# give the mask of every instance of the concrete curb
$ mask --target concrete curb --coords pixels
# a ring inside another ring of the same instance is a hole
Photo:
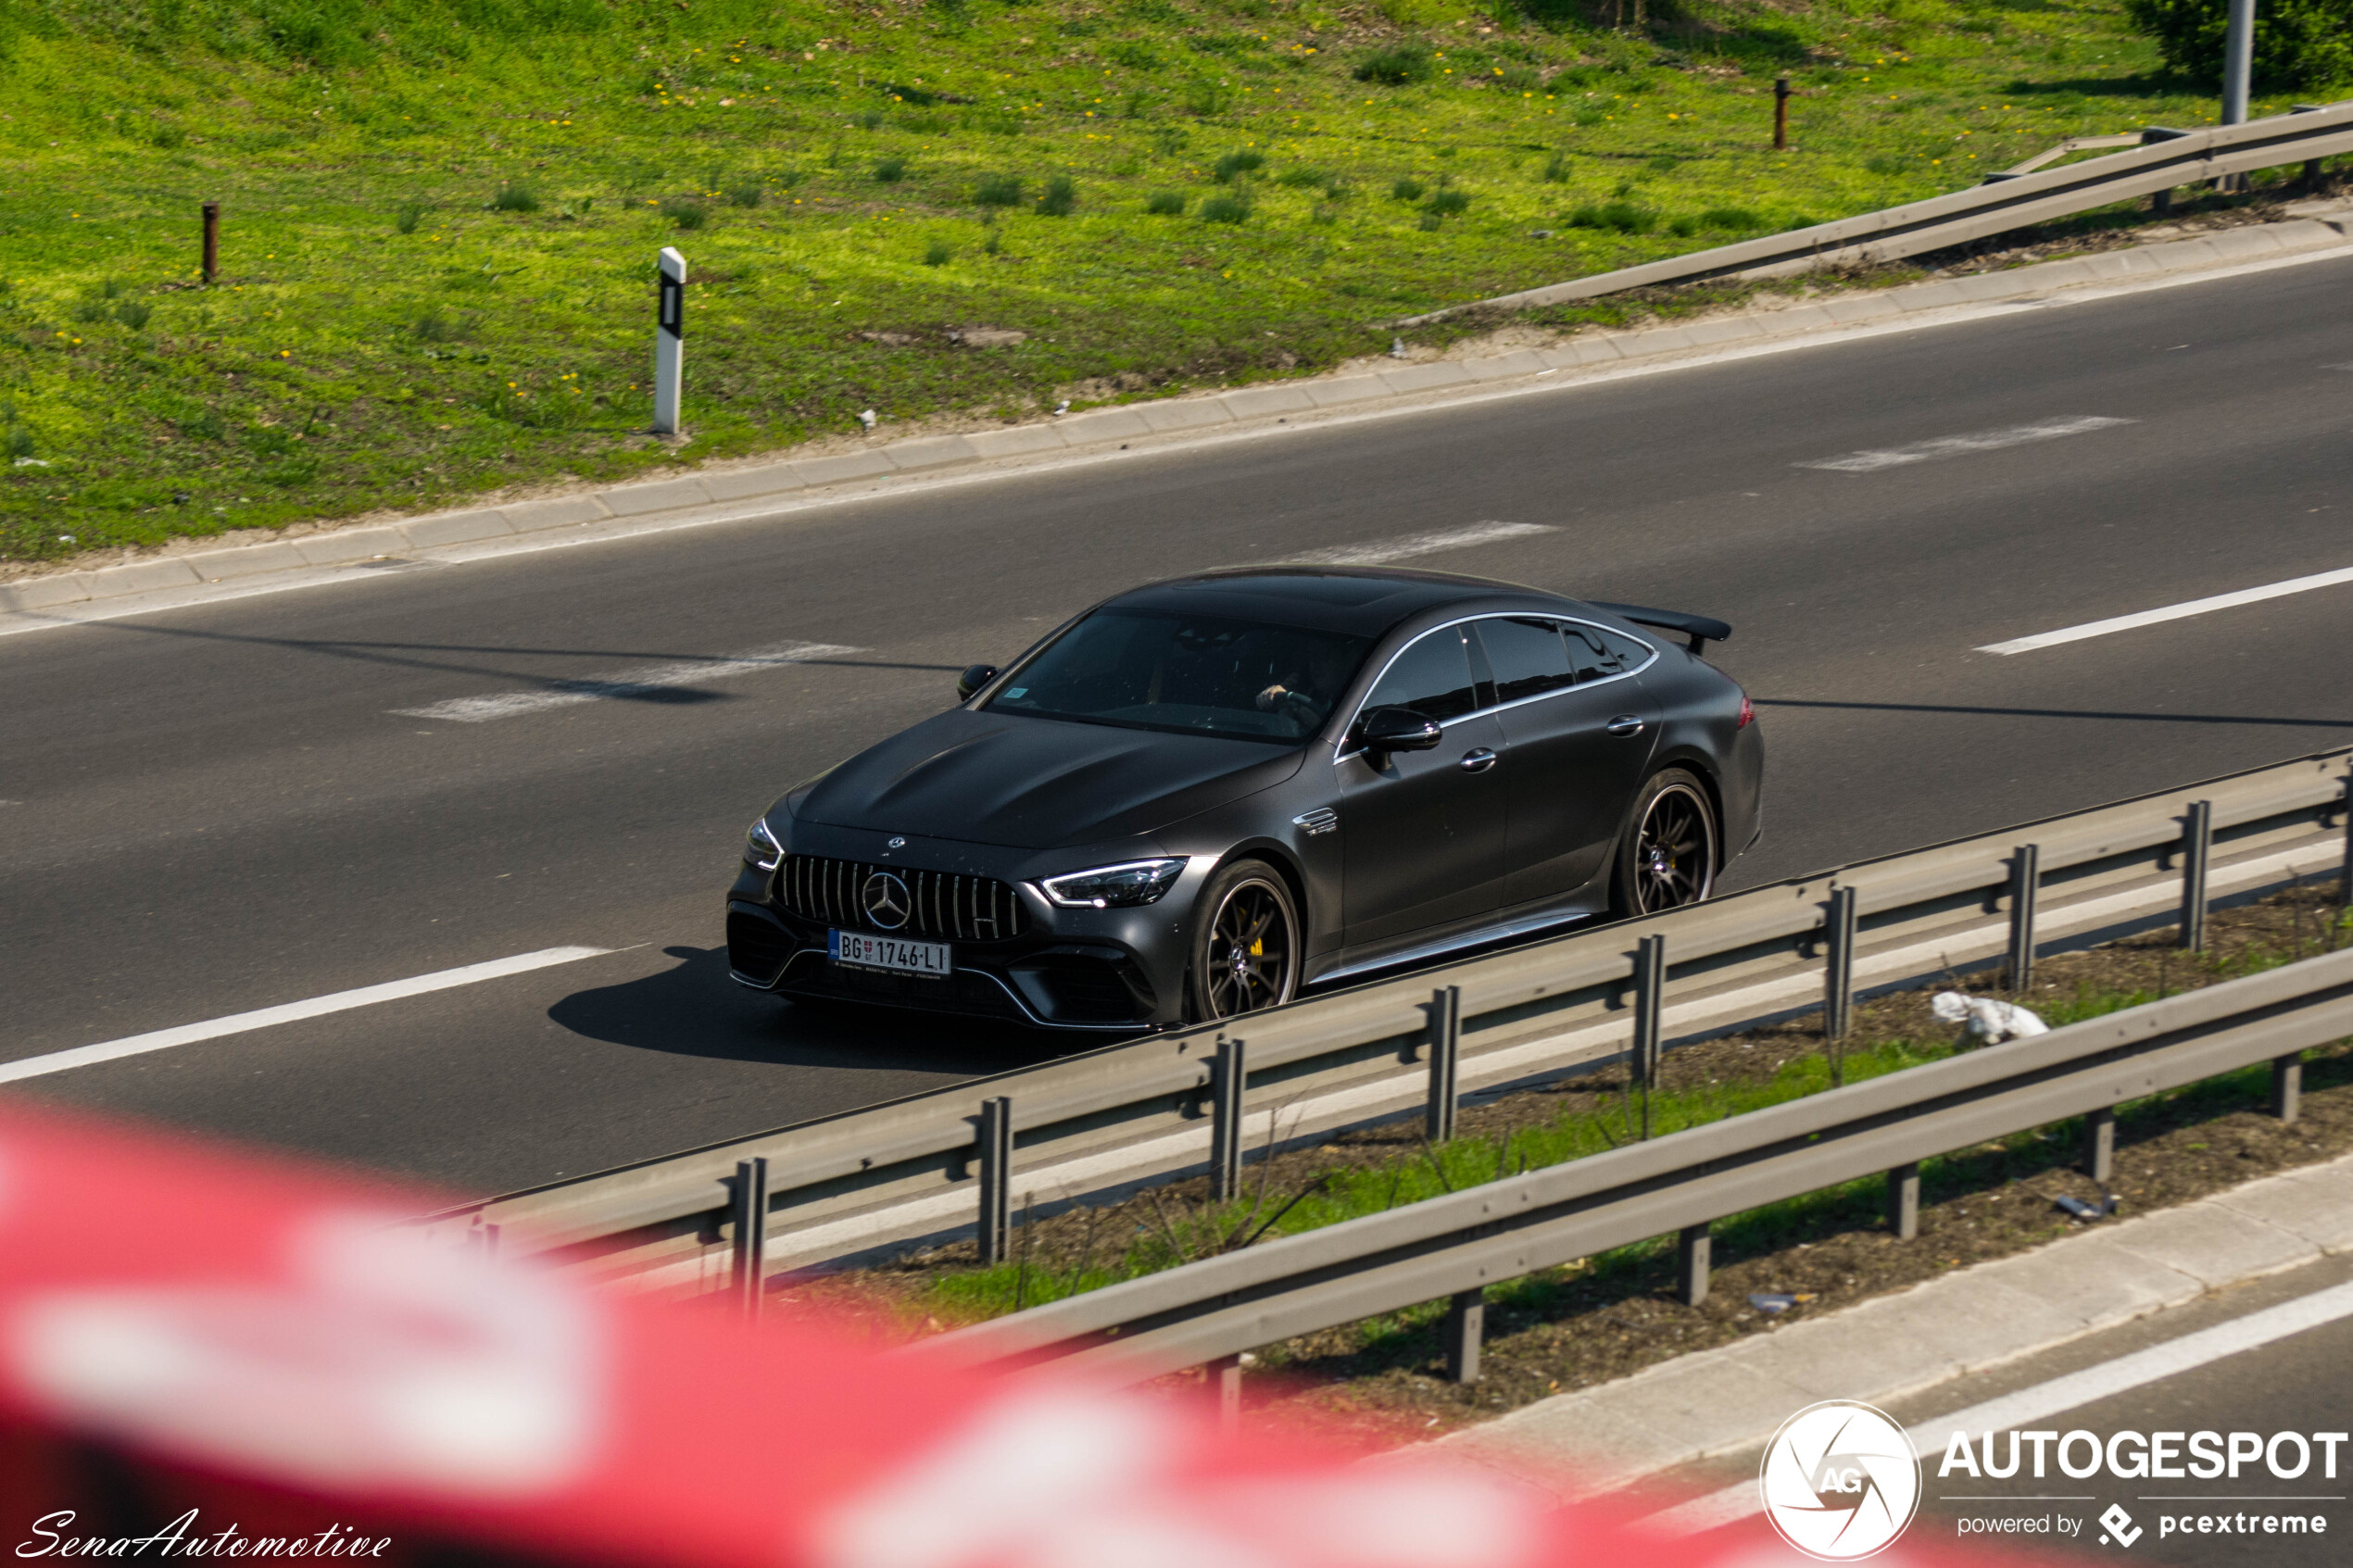
[[[2192,1203],[2094,1229],[1826,1315],[1663,1363],[1618,1381],[1546,1399],[1433,1444],[1552,1492],[1573,1474],[1588,1495],[1609,1492],[1684,1463],[1755,1448],[1800,1408],[1829,1398],[1884,1404],[1965,1374],[1998,1365],[2252,1279],[2353,1249],[2353,1157],[2263,1179]]]
[[[1040,423],[955,435],[916,437],[854,452],[688,475],[573,495],[450,512],[255,545],[190,552],[0,585],[0,620],[138,596],[160,608],[208,598],[211,586],[268,574],[304,572],[312,580],[378,562],[480,558],[500,546],[558,544],[560,530],[585,531],[582,539],[638,531],[625,526],[673,516],[683,523],[717,507],[783,499],[836,485],[903,476],[931,478],[986,463],[1114,449],[1127,443],[1277,422],[1407,399],[1428,404],[1542,375],[1825,333],[1967,306],[2031,299],[2072,288],[2153,280],[2344,246],[2353,232],[2353,211],[2223,231],[2190,239],[1683,325],[1578,337],[1557,345],[1469,360],[1410,363],[1369,372],[1250,386],[1224,393],[1095,409]]]

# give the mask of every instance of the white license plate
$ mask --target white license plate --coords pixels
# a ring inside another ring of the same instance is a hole
[[[933,977],[945,977],[952,972],[951,948],[948,944],[912,941],[834,929],[829,934],[829,953],[833,962],[856,967]]]

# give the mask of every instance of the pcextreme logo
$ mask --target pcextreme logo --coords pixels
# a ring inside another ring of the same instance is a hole
[[[1870,1557],[1898,1539],[1911,1521],[1922,1493],[1922,1472],[1910,1438],[1901,1425],[1875,1407],[1856,1401],[1828,1400],[1803,1409],[1780,1426],[1767,1449],[1759,1472],[1760,1495],[1768,1522],[1789,1545],[1806,1555],[1825,1562],[1850,1562]]]

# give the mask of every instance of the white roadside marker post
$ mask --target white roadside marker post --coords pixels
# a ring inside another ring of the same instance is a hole
[[[653,430],[658,434],[673,435],[678,433],[683,359],[684,291],[687,266],[681,252],[666,245],[660,253],[658,320],[656,344]]]

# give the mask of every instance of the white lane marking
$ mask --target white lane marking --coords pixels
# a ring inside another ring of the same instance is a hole
[[[2059,1414],[2353,1315],[2353,1285],[2346,1283],[1945,1415],[1910,1424],[1915,1451],[1925,1461],[1940,1461],[1952,1431],[1983,1432],[2028,1427]],[[1642,1525],[1681,1535],[1714,1529],[1762,1512],[1756,1483],[1747,1480],[1643,1519]]]
[[[1795,467],[1856,473],[1869,472],[1897,466],[2048,440],[2136,422],[2128,419],[2095,416],[2074,416],[2051,419],[2020,425],[1922,441],[1900,447],[1860,451],[1835,458],[1795,463]]]
[[[773,668],[865,651],[845,646],[796,642],[705,660],[681,660],[640,667],[597,677],[551,680],[542,687],[450,699],[417,709],[390,710],[397,715],[436,721],[476,723],[591,701],[638,696],[652,692],[703,684]]]
[[[94,1064],[476,983],[607,954],[613,950],[577,946],[556,947],[413,977],[0,1064],[0,1084],[18,1081]]]
[[[1307,551],[1284,557],[1278,564],[1302,564],[1353,566],[1378,565],[1403,559],[1504,540],[1555,532],[1552,526],[1520,522],[1485,521],[1458,528],[1401,536],[1378,541]]]
[[[2353,583],[2353,568],[2346,568],[2228,593],[1977,647],[1973,650],[2002,655],[2013,655],[2322,588]]]

